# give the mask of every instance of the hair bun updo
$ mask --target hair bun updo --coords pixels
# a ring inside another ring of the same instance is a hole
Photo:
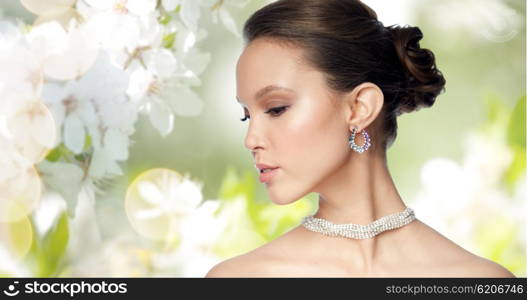
[[[406,80],[403,84],[399,99],[399,105],[396,111],[397,115],[418,110],[423,107],[429,107],[433,105],[437,96],[443,91],[446,82],[441,72],[436,67],[434,53],[428,49],[420,48],[419,41],[424,37],[419,27],[392,25],[386,27],[392,39],[397,54],[402,65]]]

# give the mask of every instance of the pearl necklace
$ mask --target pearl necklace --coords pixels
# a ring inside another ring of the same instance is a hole
[[[309,230],[331,236],[339,236],[356,239],[365,239],[373,237],[382,232],[404,226],[415,220],[415,216],[414,211],[408,207],[403,211],[382,217],[366,225],[356,224],[335,224],[320,218],[316,218],[312,215],[303,218],[302,225]]]

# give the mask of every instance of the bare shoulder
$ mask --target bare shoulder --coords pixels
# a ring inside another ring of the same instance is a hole
[[[245,255],[241,255],[223,261],[217,264],[212,268],[208,272],[205,276],[206,278],[217,277],[247,277],[251,268],[248,264],[255,263],[252,261],[247,259]]]
[[[241,262],[239,257],[234,257],[223,261],[217,264],[212,268],[208,272],[205,276],[206,278],[219,277],[241,277],[240,267],[244,265]]]
[[[280,236],[244,254],[233,257],[221,262],[216,265],[207,273],[205,277],[276,277],[278,273],[282,275],[289,271],[290,263],[286,254],[291,246],[290,237],[294,236],[295,230],[292,229]]]
[[[472,254],[474,257],[465,265],[466,275],[468,277],[475,277],[508,278],[512,278],[516,277],[513,273],[501,265],[495,262],[485,258]]]
[[[205,276],[206,278],[215,277],[265,277],[267,273],[266,272],[270,265],[268,264],[269,258],[265,256],[264,246],[261,247],[247,253],[230,258],[219,263],[209,270],[209,271]]]
[[[449,277],[515,277],[515,275],[499,264],[483,257],[477,255],[467,250],[441,234],[422,222],[419,222],[427,236],[424,240],[427,245],[425,249],[430,255],[429,256],[441,264],[441,269],[446,271]]]

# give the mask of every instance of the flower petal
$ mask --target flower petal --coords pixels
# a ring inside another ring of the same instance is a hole
[[[83,149],[85,140],[85,129],[84,125],[78,115],[74,113],[70,113],[66,118],[64,124],[64,143],[66,147],[76,154],[81,153]]]
[[[163,136],[168,135],[173,129],[173,125],[174,117],[172,112],[169,106],[165,102],[160,99],[156,99],[148,104],[150,109],[149,114],[149,119],[152,124],[159,132]]]
[[[238,31],[236,24],[230,14],[224,6],[219,7],[219,16],[222,22],[227,29],[233,33],[236,37],[240,37],[240,33]]]
[[[111,128],[105,132],[104,139],[104,151],[109,154],[109,156],[116,160],[126,160],[128,157],[128,150],[129,140],[128,136],[117,129]]]
[[[155,10],[157,0],[127,0],[126,4],[126,8],[132,13],[136,15],[140,15],[140,16],[149,14]]]

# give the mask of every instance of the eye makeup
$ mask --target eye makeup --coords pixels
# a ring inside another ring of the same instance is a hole
[[[275,118],[283,114],[290,106],[276,106],[278,107],[274,107],[266,111],[265,113],[270,115],[270,116]],[[247,114],[243,117],[245,118],[239,119],[243,122],[250,118],[251,117]]]

